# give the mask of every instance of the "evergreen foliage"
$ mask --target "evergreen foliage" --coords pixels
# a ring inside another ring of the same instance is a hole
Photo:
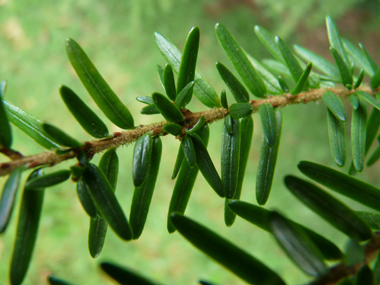
[[[224,64],[217,62],[217,70],[236,101],[228,105],[225,89],[220,96],[196,69],[200,32],[198,27],[191,28],[182,54],[163,34],[155,33],[156,45],[167,62],[166,67],[157,66],[158,76],[165,92],[153,92],[152,96],[140,96],[136,99],[147,106],[141,108],[141,114],[160,113],[166,121],[144,126],[134,126],[135,121],[128,109],[115,94],[78,43],[71,39],[66,39],[66,51],[72,66],[93,100],[110,121],[126,131],[109,134],[107,127],[83,101],[68,87],[62,85],[60,92],[63,101],[82,128],[96,139],[81,143],[56,126],[43,122],[3,99],[6,83],[0,83],[0,151],[11,160],[0,164],[0,175],[8,177],[0,199],[0,234],[6,231],[23,173],[32,170],[23,187],[20,211],[10,273],[10,284],[15,285],[22,284],[32,259],[43,203],[45,189],[70,179],[75,182],[79,199],[90,219],[89,246],[90,255],[95,258],[101,254],[108,226],[122,239],[128,241],[138,239],[143,232],[162,159],[162,137],[172,135],[181,142],[172,176],[176,181],[169,207],[167,227],[169,233],[177,231],[194,246],[249,284],[285,284],[280,275],[243,249],[187,216],[185,211],[199,171],[217,195],[225,200],[225,224],[231,228],[237,215],[271,233],[287,256],[304,272],[311,276],[310,284],[380,284],[380,258],[371,266],[380,248],[380,214],[355,211],[317,185],[321,184],[375,210],[380,211],[380,189],[342,172],[313,162],[301,161],[297,168],[313,182],[291,175],[284,177],[285,187],[309,208],[351,239],[345,253],[321,234],[292,221],[279,212],[271,211],[240,200],[254,128],[252,114],[259,113],[263,129],[256,188],[256,201],[263,207],[269,198],[282,134],[282,106],[322,100],[328,111],[328,133],[333,161],[341,168],[346,164],[345,124],[348,120],[341,99],[349,99],[352,106],[351,131],[352,165],[350,174],[363,171],[367,155],[380,127],[380,69],[362,45],[361,51],[348,41],[341,38],[333,20],[328,16],[326,20],[328,36],[335,65],[318,55],[300,46],[290,47],[279,37],[258,26],[254,27],[256,35],[273,56],[274,60],[262,62],[247,54],[224,25],[216,24],[215,31],[221,45],[240,77],[236,77]],[[117,147],[135,142],[132,166],[134,191],[129,218],[123,211],[115,195],[119,169]],[[12,148],[12,134],[10,122],[50,151],[32,156],[24,156]],[[121,284],[158,284],[133,270],[103,261],[100,266],[110,277]],[[210,122],[224,119],[220,175],[207,149]],[[44,174],[44,169],[71,159],[76,159],[69,169]],[[186,107],[195,96],[208,110],[193,112]],[[380,159],[380,152],[378,147],[367,161],[368,166]],[[51,284],[69,284],[50,275],[47,281]],[[93,157],[104,151],[98,166],[92,162]],[[371,115],[367,116],[368,107],[372,108]],[[204,280],[199,284],[210,284]]]

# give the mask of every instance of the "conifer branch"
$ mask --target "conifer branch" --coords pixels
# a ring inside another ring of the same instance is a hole
[[[377,255],[380,248],[380,232],[376,232],[375,236],[364,246],[365,258],[363,262],[349,266],[348,266],[343,262],[338,264],[331,268],[327,274],[313,281],[308,285],[325,285],[336,284],[342,279],[354,275],[363,265],[368,264],[375,259]]]
[[[76,157],[80,151],[84,151],[89,158],[97,153],[102,152],[108,149],[126,145],[134,142],[143,135],[148,132],[152,132],[155,134],[164,134],[162,127],[169,122],[164,121],[147,125],[140,126],[135,129],[122,132],[115,132],[112,137],[93,141],[86,141],[82,147],[74,149],[68,153],[62,154],[57,154],[55,150],[35,155],[22,157],[23,156],[13,156],[11,162],[0,163],[0,176],[4,176],[10,173],[19,167],[24,166],[31,169],[39,166],[46,165],[52,166]],[[278,96],[272,96],[269,98],[257,100],[251,100],[250,103],[253,108],[253,113],[257,112],[259,106],[266,103],[270,103],[273,107],[277,107],[281,108],[290,105],[302,103],[308,103],[314,101],[319,101],[327,90],[331,91],[342,98],[346,97],[354,93],[354,90],[349,90],[345,88],[321,88],[301,93],[295,96],[289,93]],[[193,113],[186,110],[182,111],[186,117],[185,121],[180,123],[181,126],[189,128],[197,122],[201,116],[205,116],[205,123],[211,123],[224,118],[229,114],[229,110],[221,107],[205,111]],[[369,87],[365,86],[356,90],[362,90],[372,95],[376,94]],[[13,152],[4,150],[2,153],[6,153]]]

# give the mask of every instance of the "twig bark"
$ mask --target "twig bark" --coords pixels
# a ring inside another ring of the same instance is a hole
[[[12,161],[0,164],[0,176],[4,176],[10,173],[19,167],[24,166],[28,168],[33,168],[44,165],[48,165],[52,166],[64,161],[75,158],[81,150],[83,151],[90,157],[97,153],[102,152],[108,149],[130,144],[134,142],[141,136],[148,132],[154,132],[154,134],[163,134],[162,127],[169,122],[164,121],[157,123],[137,127],[136,129],[114,133],[112,137],[95,141],[88,141],[81,147],[64,154],[59,155],[54,151],[45,152],[40,154],[30,156],[18,157],[14,157]],[[328,90],[333,92],[340,97],[347,97],[355,91],[344,88],[321,88],[305,92],[303,92],[295,96],[289,93],[279,96],[274,96],[264,99],[249,101],[253,108],[253,113],[257,112],[259,106],[266,103],[270,103],[274,108],[281,108],[290,105],[302,103],[306,103],[320,100],[324,93]],[[186,127],[190,126],[197,122],[201,116],[205,116],[205,123],[211,123],[224,118],[229,114],[229,110],[222,108],[215,108],[210,110],[189,114],[186,113],[186,120],[180,124]],[[375,94],[369,87],[363,87],[359,89],[371,94]]]
[[[376,232],[374,237],[364,246],[365,255],[365,259],[363,262],[350,266],[345,265],[344,262],[338,264],[330,268],[329,272],[323,276],[309,283],[309,285],[329,285],[336,284],[342,279],[350,276],[355,274],[363,265],[369,263],[376,258],[377,255],[380,248],[380,232]]]

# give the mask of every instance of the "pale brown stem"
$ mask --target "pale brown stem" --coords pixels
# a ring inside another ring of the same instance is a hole
[[[7,156],[12,160],[15,160],[20,159],[24,156],[22,154],[18,152],[8,148],[4,147],[0,147],[0,153],[2,153]]]
[[[21,157],[9,162],[0,163],[0,176],[5,176],[18,168],[25,165],[29,168],[34,168],[43,165],[55,165],[59,163],[76,157],[80,151],[84,151],[90,157],[97,153],[104,151],[111,148],[115,148],[123,145],[127,145],[136,141],[141,136],[148,132],[152,131],[156,134],[163,134],[162,127],[169,122],[161,122],[139,127],[135,129],[118,133],[114,133],[113,137],[99,140],[86,142],[82,147],[61,155],[59,155],[54,151],[45,152],[40,154],[29,156]],[[266,103],[270,103],[274,107],[282,108],[284,106],[320,100],[324,93],[328,90],[343,98],[348,96],[355,91],[342,88],[322,88],[300,93],[294,96],[289,93],[279,96],[272,96],[269,98],[257,100],[251,100],[250,103],[253,108],[253,113],[257,112],[259,106]],[[190,126],[199,120],[201,116],[205,116],[205,123],[211,123],[224,118],[229,114],[229,110],[222,108],[216,108],[206,111],[189,114],[183,124],[185,126]],[[363,87],[358,90],[362,90],[370,94],[374,94],[369,87]]]
[[[336,265],[329,269],[329,272],[323,276],[309,283],[309,285],[329,285],[336,284],[342,279],[350,276],[355,274],[363,265],[369,263],[376,258],[377,255],[380,248],[380,232],[376,232],[374,237],[370,240],[368,242],[364,247],[365,255],[365,259],[363,262],[349,266],[348,266],[343,262]]]

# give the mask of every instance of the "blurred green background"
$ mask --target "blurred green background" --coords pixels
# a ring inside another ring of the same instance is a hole
[[[134,115],[136,124],[145,124],[163,120],[160,116],[140,116],[139,111],[143,105],[134,99],[140,95],[149,95],[155,91],[162,92],[155,69],[156,64],[164,65],[164,61],[155,46],[153,35],[155,31],[169,37],[181,50],[190,27],[197,25],[201,31],[201,44],[197,68],[219,93],[224,87],[213,64],[218,60],[231,67],[214,34],[214,25],[218,22],[224,23],[248,52],[259,59],[270,56],[254,35],[253,28],[256,23],[285,39],[287,43],[303,45],[329,58],[328,43],[323,19],[328,13],[336,20],[342,36],[356,42],[361,41],[379,63],[380,57],[377,48],[379,43],[380,1],[348,0],[344,1],[290,0],[283,1],[245,0],[164,0],[96,1],[85,0],[49,1],[45,0],[35,1],[0,0],[0,79],[8,80],[6,99],[41,119],[57,125],[82,141],[91,139],[78,125],[61,101],[58,91],[61,83],[71,87],[107,122],[85,91],[65,55],[64,41],[67,36],[75,39],[84,49],[107,81]],[[168,235],[166,228],[167,210],[174,184],[170,177],[179,142],[168,136],[163,138],[164,148],[160,172],[145,230],[139,240],[126,243],[119,239],[109,230],[103,252],[97,260],[91,259],[87,247],[87,233],[89,221],[76,196],[75,183],[69,182],[47,190],[38,240],[25,285],[46,284],[47,275],[54,275],[76,284],[115,284],[98,269],[99,261],[108,261],[130,267],[164,284],[195,284],[200,278],[216,284],[244,284],[241,280],[225,270],[186,242],[178,233]],[[323,104],[311,104],[289,107],[283,110],[283,134],[272,193],[266,207],[279,210],[287,216],[321,232],[343,248],[347,239],[294,199],[283,186],[282,180],[285,174],[300,175],[296,166],[300,160],[309,160],[335,167],[331,158],[327,134],[326,113]],[[218,198],[199,174],[186,214],[242,247],[275,270],[290,284],[304,283],[309,278],[292,265],[270,235],[238,218],[232,228],[225,228],[223,218],[223,200]],[[120,170],[117,197],[128,215],[133,189],[131,178],[131,158],[133,146],[119,148]],[[255,204],[255,182],[261,137],[260,121],[254,116],[255,130],[242,199]],[[18,213],[16,206],[9,229],[0,238],[0,284],[8,284],[8,273]],[[13,127],[14,139],[13,148],[26,155],[36,154],[45,150]],[[211,124],[210,153],[218,169],[220,164],[221,122]],[[358,176],[379,186],[377,165]],[[196,102],[191,105],[191,111],[199,111],[205,108]],[[75,161],[60,164],[57,168],[69,168]],[[364,208],[346,199],[341,198],[358,210]],[[116,127],[109,124],[110,131],[119,131]]]

